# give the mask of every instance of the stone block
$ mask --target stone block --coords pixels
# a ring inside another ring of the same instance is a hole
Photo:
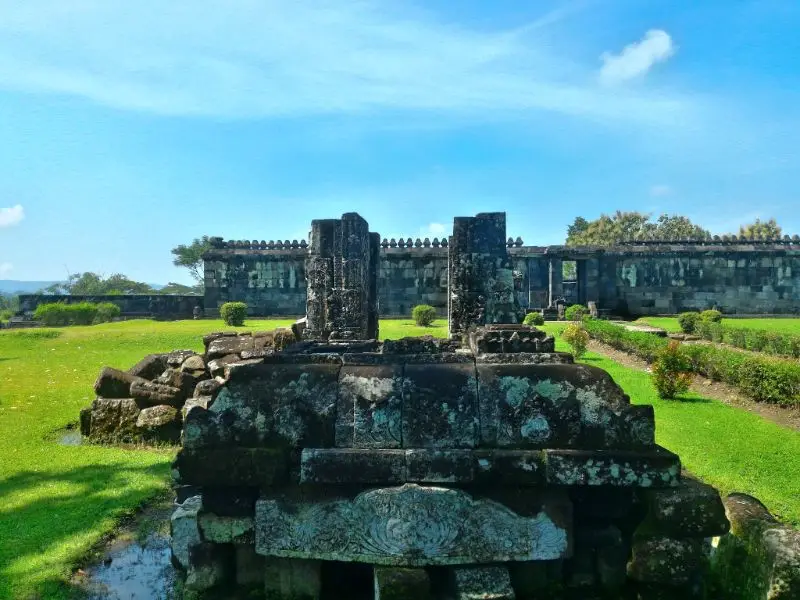
[[[403,483],[405,479],[405,450],[341,449],[302,449],[300,479],[301,483],[325,483],[334,484],[357,483]]]
[[[563,524],[559,506],[553,507],[544,502],[532,516],[522,516],[492,501],[473,498],[465,492],[454,489],[406,484],[399,487],[381,488],[361,493],[353,499],[335,499],[310,503],[288,502],[284,498],[264,496],[256,504],[256,552],[266,556],[364,562],[377,565],[402,566],[452,565],[491,562],[549,560],[565,556],[569,550],[567,529]]]
[[[658,447],[647,452],[617,451],[545,450],[547,482],[553,485],[582,486],[601,486],[655,488],[673,487],[678,485],[680,477],[680,461],[677,455]]]
[[[219,516],[242,517],[253,517],[255,509],[255,503],[259,495],[259,488],[242,486],[236,487],[224,486],[203,486],[203,508],[208,512]]]
[[[648,492],[647,497],[649,508],[648,518],[643,528],[676,538],[693,537],[709,537],[722,535],[728,532],[730,527],[721,498],[715,489],[694,479],[684,477],[678,487]]]
[[[518,450],[483,449],[474,451],[474,461],[475,483],[485,485],[540,486],[544,484],[546,475],[543,452],[532,450]]]
[[[254,344],[252,336],[238,336],[230,336],[220,337],[213,340],[208,344],[206,352],[206,360],[210,361],[233,354],[240,356],[241,352],[254,349]]]
[[[406,481],[424,483],[468,483],[474,480],[474,471],[472,451],[455,449],[410,449],[405,452]]]
[[[402,419],[402,437],[404,448],[473,448],[477,442],[476,424],[477,420],[477,389],[474,366],[467,364],[407,365],[404,374],[406,381]]]
[[[710,546],[704,539],[677,539],[666,537],[639,538],[633,541],[631,557],[627,567],[628,577],[637,582],[677,586],[688,584],[696,574],[701,573],[707,568]]]
[[[261,486],[268,487],[285,482],[288,470],[287,456],[283,450],[272,448],[235,448],[226,448],[189,450],[185,448],[179,450],[172,469],[176,471],[179,483],[194,485],[240,486]]]
[[[252,586],[256,585],[263,586],[265,574],[264,559],[265,558],[255,553],[253,543],[247,544],[235,544],[235,551],[236,573],[236,584],[240,586]]]
[[[151,354],[146,356],[127,371],[132,376],[150,380],[154,379],[166,370],[168,354]]]
[[[173,386],[144,380],[138,380],[131,383],[130,390],[131,397],[138,399],[151,405],[170,405],[176,407],[180,407],[187,396],[181,389]]]
[[[189,548],[202,542],[198,522],[198,515],[202,507],[202,498],[198,495],[187,498],[184,502],[177,505],[170,518],[171,549],[174,560],[185,570],[189,568]]]
[[[264,589],[266,598],[270,600],[319,600],[321,596],[321,561],[274,558],[269,558],[264,561]]]
[[[508,569],[504,566],[474,566],[470,567],[458,567],[453,569],[455,600],[515,600],[516,596],[511,585],[511,580]]]
[[[223,377],[225,373],[225,367],[229,364],[231,364],[241,360],[239,354],[229,354],[216,359],[209,360],[207,366],[212,377],[219,378]]]
[[[135,399],[98,398],[91,404],[91,437],[98,439],[123,439],[127,436],[135,433],[135,429],[140,410],[140,405]]]
[[[189,566],[185,583],[186,589],[197,592],[203,592],[232,580],[235,572],[235,558],[233,546],[203,542],[189,547]]]
[[[403,397],[402,365],[345,366],[340,370],[337,409],[337,446],[345,446],[348,439],[352,439],[352,446],[358,448],[398,448],[402,447],[401,416]],[[352,422],[352,433],[349,432],[348,420]]]
[[[209,396],[216,397],[216,394],[221,386],[225,381],[217,378],[216,378],[214,379],[207,379],[198,382],[193,392],[193,396],[197,397],[204,396]]]
[[[374,600],[429,600],[431,596],[430,578],[424,569],[418,568],[381,567],[377,566],[374,569]]]
[[[180,422],[178,410],[171,406],[161,405],[144,408],[140,411],[136,420],[136,427],[142,434],[145,438],[163,441],[178,441],[180,437]]]
[[[94,389],[97,396],[105,398],[109,398],[122,399],[131,397],[131,385],[135,382],[142,382],[146,381],[141,378],[120,370],[104,366],[94,384]]]
[[[175,350],[169,353],[168,353],[166,361],[168,367],[179,368],[189,358],[198,354],[192,350]]]
[[[219,544],[235,543],[240,544],[254,544],[254,520],[252,516],[220,516],[204,511],[199,513],[198,524],[203,540]]]

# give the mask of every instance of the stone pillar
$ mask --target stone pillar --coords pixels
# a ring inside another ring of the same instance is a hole
[[[551,257],[549,260],[549,302],[548,307],[553,309],[556,305],[556,300],[564,296],[563,283],[563,262],[561,258]]]
[[[506,226],[505,213],[483,213],[473,217],[456,217],[448,248],[448,301],[450,334],[461,334],[474,325],[478,326],[494,323],[517,324],[521,322],[522,312],[515,294],[513,276],[513,264],[506,247]]]
[[[346,213],[340,219],[312,220],[309,255],[306,261],[307,285],[307,324],[303,335],[308,339],[375,339],[378,334],[377,291],[377,276],[379,256],[379,234],[369,232],[367,222],[356,213]]]

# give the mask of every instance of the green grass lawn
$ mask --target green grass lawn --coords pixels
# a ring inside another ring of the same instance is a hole
[[[653,404],[656,418],[656,438],[658,443],[679,455],[685,468],[726,494],[735,491],[747,493],[755,496],[765,503],[776,516],[796,526],[800,526],[800,433],[781,427],[743,410],[691,393],[681,400],[659,400],[646,372],[622,366],[598,354],[588,353],[582,362],[605,369],[631,398],[634,404]],[[563,330],[564,324],[548,324],[543,328],[552,333]],[[568,351],[568,345],[557,339],[557,349]]]
[[[125,450],[111,447],[58,445],[54,432],[77,421],[79,411],[93,400],[92,385],[102,365],[129,368],[146,354],[184,348],[202,350],[202,334],[228,328],[220,321],[153,322],[145,319],[91,326],[38,330],[0,331],[0,598],[65,598],[68,594],[63,584],[74,565],[101,536],[113,528],[118,519],[166,488],[172,451]],[[382,338],[425,334],[446,335],[446,322],[440,321],[428,328],[418,328],[409,320],[381,321]],[[250,320],[240,330],[268,329],[291,324],[291,320]]]
[[[726,326],[755,329],[785,333],[800,334],[800,318],[723,318],[723,322]],[[643,317],[638,320],[654,326],[662,328],[669,332],[673,332],[677,333],[681,331],[676,317]]]

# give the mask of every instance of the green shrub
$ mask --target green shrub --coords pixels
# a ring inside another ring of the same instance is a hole
[[[67,305],[63,303],[45,303],[37,306],[33,315],[33,319],[40,322],[46,326],[63,326],[69,324],[69,318]]]
[[[93,324],[98,312],[98,305],[90,302],[81,302],[79,303],[66,305],[67,312],[69,319],[69,324],[76,325],[89,325]]]
[[[531,312],[526,315],[523,321],[523,324],[529,326],[541,326],[545,324],[544,318],[541,313],[537,312]]]
[[[584,327],[578,323],[572,323],[566,327],[560,336],[571,346],[573,356],[578,359],[585,354],[588,342],[590,338],[588,333]]]
[[[708,309],[710,310],[705,310],[699,313],[699,317],[701,320],[705,320],[717,323],[721,322],[723,316],[721,312],[715,309]]]
[[[680,344],[676,341],[672,340],[660,350],[652,366],[651,379],[660,398],[671,399],[687,391],[692,381],[692,375],[690,371],[690,364],[687,358],[680,350]]]
[[[239,326],[243,325],[247,314],[247,305],[243,302],[226,302],[220,308],[220,315],[226,324],[232,326]]]
[[[412,310],[412,317],[417,326],[429,327],[435,320],[437,316],[436,309],[431,305],[416,305]]]
[[[0,311],[0,322],[8,321],[13,315],[14,317],[14,312],[13,310],[7,309],[8,310],[4,310]]]
[[[793,360],[747,354],[723,347],[701,344],[684,344],[679,346],[678,351],[685,359],[690,370],[715,380],[723,381],[737,387],[753,399],[785,405],[800,405],[800,364]],[[582,324],[590,336],[617,349],[632,353],[651,363],[656,360],[663,349],[669,343],[666,339],[643,333],[629,332],[618,326],[599,320],[588,320]]]
[[[97,314],[95,320],[96,323],[110,322],[119,317],[121,313],[121,310],[119,306],[111,302],[106,302],[97,304]]]
[[[589,310],[586,306],[578,304],[574,304],[566,308],[564,314],[566,320],[571,321],[581,321],[583,317],[589,314]]]
[[[699,313],[695,312],[685,312],[678,315],[678,321],[681,329],[685,334],[690,334],[695,332],[696,323],[699,317]]]

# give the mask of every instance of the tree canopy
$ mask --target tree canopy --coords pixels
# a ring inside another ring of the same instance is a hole
[[[689,238],[696,239],[710,237],[710,232],[693,223],[685,216],[662,214],[653,222],[651,214],[618,211],[612,215],[602,214],[597,220],[589,221],[582,217],[577,217],[572,224],[568,227],[566,245],[571,246],[587,245],[602,246],[609,246],[628,241],[655,239],[680,239]]]
[[[758,218],[752,223],[740,226],[739,232],[739,236],[743,236],[749,238],[757,238],[772,239],[780,237],[782,233],[782,229],[773,217],[767,221],[762,221]]]
[[[114,274],[106,278],[99,274],[91,272],[72,274],[67,281],[54,284],[40,291],[46,294],[97,295],[148,294],[202,294],[201,286],[187,286],[182,284],[171,282],[165,287],[157,289],[146,283],[134,281],[122,274]]]
[[[203,236],[200,238],[195,238],[190,245],[181,244],[172,249],[171,252],[174,256],[173,263],[176,266],[186,267],[192,276],[198,284],[203,284],[203,264],[202,255],[211,248],[210,236]]]

